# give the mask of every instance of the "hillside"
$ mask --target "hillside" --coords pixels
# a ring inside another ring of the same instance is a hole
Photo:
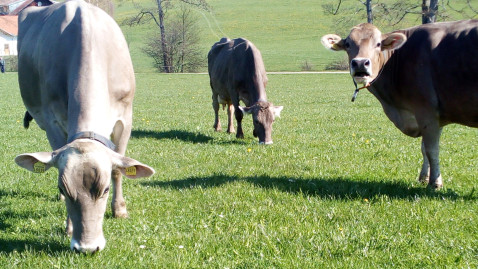
[[[212,44],[224,36],[231,38],[242,37],[249,39],[260,49],[263,56],[267,71],[300,71],[305,62],[311,65],[314,71],[323,70],[326,65],[335,60],[343,58],[344,54],[330,52],[323,48],[320,42],[320,37],[324,34],[335,32],[336,28],[349,29],[356,24],[365,21],[365,14],[357,14],[351,19],[336,25],[338,16],[326,15],[322,8],[322,4],[329,3],[336,3],[336,0],[326,0],[322,1],[310,0],[293,1],[289,0],[240,0],[208,0],[213,12],[209,13],[197,11],[201,33],[201,47],[203,51],[205,64],[207,54]],[[152,61],[141,51],[147,37],[159,29],[152,21],[135,27],[121,26],[129,44],[136,72],[156,72],[152,65]],[[156,2],[151,0],[141,0],[133,2],[129,0],[115,0],[116,9],[114,18],[120,23],[126,18],[137,13],[140,7],[154,7]],[[409,20],[395,27],[405,27],[420,23],[420,15],[409,16]],[[356,3],[349,1],[344,1],[343,5],[356,5]],[[377,25],[382,28],[386,26]]]

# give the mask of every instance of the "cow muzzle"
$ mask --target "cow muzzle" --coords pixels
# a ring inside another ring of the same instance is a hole
[[[371,81],[372,71],[372,62],[367,58],[355,58],[351,60],[350,65],[350,71],[351,75],[356,83],[366,84]]]
[[[92,254],[102,250],[105,246],[106,242],[105,237],[101,236],[95,240],[93,240],[93,242],[84,243],[80,243],[80,242],[73,238],[72,239],[70,245],[71,250],[80,253]]]

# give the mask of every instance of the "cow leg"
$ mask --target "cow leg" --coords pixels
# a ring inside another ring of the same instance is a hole
[[[424,183],[424,184],[429,182],[430,170],[430,168],[428,158],[426,153],[424,143],[422,138],[421,149],[421,150],[423,158],[423,162],[422,166],[418,180],[420,183]]]
[[[439,162],[439,142],[442,128],[438,126],[428,126],[424,129],[422,141],[424,149],[424,166],[425,166],[428,158],[429,168],[429,177],[428,186],[434,189],[438,189],[442,187],[443,183],[440,171]],[[422,171],[423,173],[423,166]]]
[[[213,103],[212,103],[215,114],[215,119],[214,126],[215,131],[221,131],[221,126],[219,118],[219,107],[218,94],[213,93],[212,97]]]
[[[420,170],[420,174],[418,177],[418,182],[423,183],[428,183],[428,182],[430,178],[430,163],[428,160],[427,154],[425,150],[425,146],[423,142],[423,137],[422,140],[422,152],[423,160],[422,169]]]
[[[242,123],[243,115],[242,111],[238,108],[238,101],[236,106],[235,104],[234,107],[235,111],[234,111],[237,123],[237,129],[236,138],[244,138],[244,136],[242,128]]]
[[[71,237],[73,234],[73,227],[71,219],[69,215],[67,215],[66,224],[66,234]]]
[[[128,216],[126,205],[123,195],[122,184],[122,175],[119,169],[113,169],[111,174],[113,186],[113,195],[111,204],[113,216],[117,218],[127,218]],[[131,121],[124,124],[120,121],[118,121],[115,126],[113,132],[112,140],[117,146],[117,152],[122,155],[124,155],[126,151],[126,147],[131,133]]]
[[[233,133],[235,132],[233,122],[233,114],[235,111],[234,106],[232,104],[228,104],[228,112],[227,110],[228,116],[228,127],[227,132],[229,133]]]
[[[112,208],[113,216],[117,218],[127,218],[128,216],[126,205],[123,195],[122,186],[122,175],[119,169],[113,169],[112,172],[113,190],[114,188],[112,202],[111,204]]]

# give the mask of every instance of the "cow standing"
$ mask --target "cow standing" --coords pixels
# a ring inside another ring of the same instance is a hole
[[[59,169],[58,188],[64,196],[68,214],[67,233],[72,236],[71,249],[80,252],[93,252],[103,249],[106,243],[102,229],[102,224],[110,187],[110,183],[112,178],[114,190],[112,202],[112,209],[114,217],[126,217],[127,213],[122,191],[122,174],[129,178],[146,177],[150,176],[155,172],[152,168],[133,159],[124,156],[131,131],[132,117],[132,104],[135,88],[134,72],[127,45],[120,29],[113,19],[100,9],[80,0],[75,0],[44,7],[29,7],[19,15],[18,51],[19,55],[18,72],[21,95],[27,110],[24,123],[27,128],[32,116],[37,123],[46,133],[53,152],[42,152],[23,154],[16,157],[16,163],[26,169],[36,172],[43,172],[51,167]]]
[[[443,184],[439,166],[439,140],[443,126],[452,123],[456,123],[478,128],[478,20],[461,21],[428,24],[384,34],[371,24],[361,24],[353,28],[348,37],[343,39],[333,34],[323,36],[321,40],[324,46],[335,51],[345,50],[350,60],[350,73],[356,83],[362,83],[380,102],[387,116],[404,134],[414,137],[422,136],[423,165],[418,179],[433,188],[440,188]]]
[[[228,107],[228,133],[233,133],[234,129],[232,116],[233,112],[237,121],[237,129],[236,138],[243,138],[242,122],[243,114],[252,114],[254,127],[253,135],[259,138],[259,143],[264,144],[272,144],[272,124],[276,116],[279,116],[283,106],[274,106],[268,102],[265,89],[267,82],[267,78],[266,73],[260,52],[250,41],[240,38],[232,40],[223,37],[220,41],[214,44],[208,54],[208,69],[212,93],[213,107],[215,114],[215,120],[214,127],[216,131],[221,131],[221,126],[218,114],[220,104]],[[246,107],[240,107],[238,102],[243,101]]]

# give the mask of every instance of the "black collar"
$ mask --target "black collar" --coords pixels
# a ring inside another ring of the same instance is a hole
[[[89,131],[87,132],[81,132],[77,133],[70,138],[67,143],[70,143],[77,139],[89,139],[97,141],[101,143],[110,149],[114,151],[116,150],[116,146],[112,141],[105,137],[96,133]]]

